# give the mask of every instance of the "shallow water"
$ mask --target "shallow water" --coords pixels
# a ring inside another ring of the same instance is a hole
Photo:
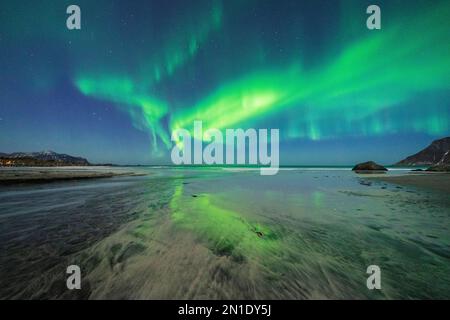
[[[371,181],[346,169],[293,168],[280,171],[276,176],[260,176],[258,170],[234,170],[218,168],[138,168],[150,174],[142,177],[120,177],[100,180],[61,182],[36,185],[4,186],[0,188],[0,298],[69,298],[246,299],[287,299],[348,298],[367,299],[450,298],[450,201],[448,195]],[[71,264],[79,265],[82,272],[82,290],[69,291],[66,287],[66,267]],[[382,290],[368,290],[366,284],[368,265],[378,265],[381,269]]]

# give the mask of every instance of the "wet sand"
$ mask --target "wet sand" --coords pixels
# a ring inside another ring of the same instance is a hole
[[[385,176],[369,177],[369,179],[378,180],[390,183],[424,189],[427,189],[435,191],[444,192],[450,194],[450,173],[410,173],[405,175],[393,176]]]
[[[89,179],[108,178],[118,176],[131,176],[142,175],[142,173],[128,172],[107,167],[73,167],[29,168],[27,167],[23,168],[18,167],[14,168],[0,168],[0,184],[33,183],[41,183],[57,181],[76,180]]]
[[[220,169],[127,168],[122,171],[148,172],[148,176],[66,181],[50,184],[0,185],[0,298],[5,299],[431,299],[447,299],[450,295],[450,250],[449,213],[450,199],[439,192],[430,192],[380,181],[376,182],[347,170],[281,170],[277,176],[262,177],[254,170],[234,172]],[[80,266],[82,277],[82,290],[68,290],[66,286],[66,267],[73,264]],[[374,263],[382,269],[382,290],[368,290],[366,268]]]

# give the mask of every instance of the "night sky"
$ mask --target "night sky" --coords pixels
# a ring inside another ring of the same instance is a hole
[[[450,135],[450,1],[358,1],[242,0],[80,1],[24,1],[0,0],[0,152],[51,150],[86,157],[91,161],[125,164],[170,164],[171,130],[178,128],[191,128],[194,120],[201,120],[208,128],[280,128],[280,160],[282,164],[350,164],[371,159],[388,165],[426,146],[434,139]],[[371,4],[380,5],[382,14],[382,30],[366,29],[366,7]],[[81,30],[68,30],[66,9],[69,4],[79,4],[82,13]]]

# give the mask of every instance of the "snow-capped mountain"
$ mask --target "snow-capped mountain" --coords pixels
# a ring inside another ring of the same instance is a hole
[[[41,166],[85,166],[90,164],[85,158],[79,157],[75,157],[70,155],[64,154],[60,154],[53,151],[42,151],[40,152],[16,152],[8,154],[4,153],[0,153],[0,165],[8,165],[13,166],[17,165],[22,166],[30,165]]]

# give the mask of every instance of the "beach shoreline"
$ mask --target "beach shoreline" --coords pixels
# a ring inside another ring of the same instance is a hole
[[[366,177],[367,179],[389,183],[396,184],[396,185],[412,187],[434,191],[444,192],[445,193],[450,194],[450,173],[420,172],[411,172],[409,173],[400,175],[392,176],[387,175],[383,176]]]
[[[27,183],[45,183],[59,181],[61,181],[95,179],[116,177],[123,176],[136,176],[147,175],[144,173],[140,173],[133,171],[118,170],[110,167],[102,167],[84,166],[82,167],[16,167],[0,168],[0,185],[5,185]]]

